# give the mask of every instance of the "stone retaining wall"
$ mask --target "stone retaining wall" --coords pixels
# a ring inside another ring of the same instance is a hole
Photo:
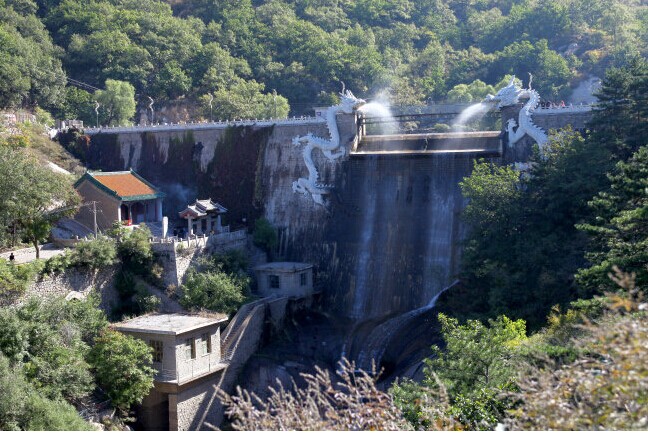
[[[199,236],[190,240],[176,241],[161,241],[152,243],[153,250],[157,255],[164,269],[163,282],[166,287],[173,286],[178,287],[183,283],[185,274],[191,265],[203,254],[219,254],[234,250],[245,250],[248,244],[247,233],[243,230],[232,232],[209,236]]]
[[[43,298],[47,297],[64,296],[68,298],[84,299],[96,288],[101,294],[101,301],[100,308],[109,314],[111,309],[118,301],[118,295],[114,286],[114,282],[117,268],[113,266],[95,272],[86,270],[80,270],[72,268],[67,270],[61,274],[50,276],[43,276],[29,286],[27,290],[14,304],[18,305],[25,302],[28,298],[33,297]]]

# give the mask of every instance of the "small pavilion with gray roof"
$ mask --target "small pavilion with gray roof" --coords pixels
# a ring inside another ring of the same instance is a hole
[[[217,234],[228,230],[222,226],[221,216],[227,212],[227,208],[209,198],[204,200],[197,200],[192,204],[188,205],[187,208],[179,213],[180,217],[187,220],[187,229],[189,234]]]

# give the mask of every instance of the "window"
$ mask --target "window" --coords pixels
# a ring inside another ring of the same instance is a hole
[[[185,358],[186,360],[195,359],[196,357],[196,353],[195,340],[191,338],[185,340]]]
[[[150,341],[149,343],[152,349],[153,361],[154,362],[162,362],[163,358],[163,341],[151,340]]]
[[[307,284],[307,274],[308,273],[304,272],[300,274],[300,285],[302,286],[306,286]]]
[[[270,288],[274,289],[278,289],[280,288],[280,284],[279,277],[278,275],[269,275],[269,284]]]
[[[211,353],[212,349],[211,344],[211,339],[209,334],[207,333],[203,333],[201,337],[201,347],[202,355],[206,355],[210,353]]]

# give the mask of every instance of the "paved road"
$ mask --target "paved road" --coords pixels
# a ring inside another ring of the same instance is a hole
[[[32,261],[36,259],[35,248],[32,247],[15,250],[13,251],[15,258],[15,263],[27,263]],[[47,259],[64,253],[66,249],[60,248],[50,243],[45,245],[41,246],[40,251],[40,259]],[[8,260],[11,253],[11,250],[6,252],[0,253],[0,257]]]

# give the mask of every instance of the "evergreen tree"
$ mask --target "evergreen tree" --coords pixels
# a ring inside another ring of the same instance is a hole
[[[593,263],[590,268],[583,269],[577,274],[578,282],[591,292],[598,293],[615,289],[615,284],[608,276],[615,266],[624,271],[636,273],[636,286],[645,291],[648,287],[648,145],[641,147],[628,162],[619,162],[614,172],[608,176],[612,184],[609,190],[599,193],[589,205],[596,211],[596,218],[589,224],[580,225],[579,228],[591,235],[595,242],[586,257]]]
[[[593,132],[592,141],[597,144],[607,147],[614,153],[614,157],[619,160],[627,160],[640,146],[645,145],[648,138],[648,61],[640,58],[633,58],[628,65],[620,68],[613,68],[608,71],[597,96],[599,100],[598,106],[589,125]]]

